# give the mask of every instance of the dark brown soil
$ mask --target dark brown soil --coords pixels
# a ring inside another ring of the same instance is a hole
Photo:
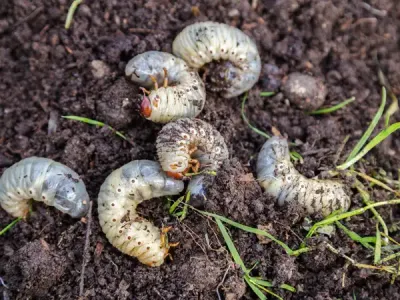
[[[168,214],[167,203],[156,199],[141,206],[141,213],[159,225],[173,225],[170,239],[181,243],[173,252],[173,259],[159,268],[147,268],[133,258],[122,254],[108,243],[99,225],[95,200],[101,183],[112,170],[134,159],[156,159],[154,142],[161,126],[142,119],[135,111],[138,89],[124,80],[124,66],[133,55],[149,50],[171,51],[172,38],[185,26],[196,21],[213,20],[237,26],[255,39],[261,53],[263,72],[259,82],[250,92],[247,113],[255,126],[266,131],[277,131],[303,143],[297,150],[304,155],[304,163],[297,168],[310,178],[334,166],[336,152],[346,135],[352,135],[344,153],[351,149],[368,125],[380,103],[380,88],[377,76],[376,56],[396,93],[400,92],[400,53],[399,49],[400,3],[396,0],[365,0],[379,12],[367,9],[362,0],[166,1],[87,1],[78,8],[71,30],[66,31],[63,27],[70,0],[2,0],[0,8],[0,172],[22,158],[35,155],[55,159],[75,169],[82,177],[94,202],[93,221],[84,291],[84,299],[219,299],[255,299],[255,295],[245,286],[240,269],[234,265],[215,224],[193,212],[181,223]],[[0,287],[0,295],[14,299],[78,299],[86,225],[41,204],[35,204],[27,222],[20,222],[0,239],[0,275],[9,288]],[[390,276],[352,267],[342,258],[330,252],[323,244],[327,241],[358,262],[371,263],[370,254],[339,231],[331,237],[320,236],[309,241],[316,249],[297,258],[288,257],[275,243],[261,244],[255,235],[232,229],[233,240],[247,266],[260,262],[253,272],[277,284],[286,283],[298,288],[296,293],[273,289],[285,299],[400,299],[400,284],[390,284]],[[240,118],[240,98],[224,99],[210,92],[203,112],[199,117],[213,124],[226,139],[231,156],[218,175],[205,208],[250,226],[265,225],[274,234],[293,248],[297,248],[306,232],[302,227],[302,212],[293,207],[277,207],[266,197],[252,176],[254,159],[265,139],[250,130]],[[287,75],[294,72],[308,73],[326,82],[327,94],[325,105],[332,105],[352,96],[356,97],[355,103],[331,115],[311,116],[290,103],[279,90]],[[390,139],[368,155],[362,166],[368,173],[382,168],[395,174],[400,166],[400,133],[395,133]],[[74,114],[104,121],[121,130],[134,142],[132,146],[107,130],[62,119],[62,115]],[[346,222],[348,226],[362,235],[374,233],[375,222],[369,213]],[[386,200],[393,196],[376,189],[373,200]],[[13,219],[0,209],[0,229]],[[260,98],[259,91],[278,91],[272,98]],[[392,210],[383,207],[380,211],[390,223]],[[361,205],[360,196],[353,194],[353,208]],[[400,120],[399,112],[392,121]]]

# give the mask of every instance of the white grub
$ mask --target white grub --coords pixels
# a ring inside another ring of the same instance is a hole
[[[341,182],[332,180],[326,180],[308,179],[297,171],[290,160],[288,144],[286,139],[279,137],[272,137],[263,146],[258,156],[257,165],[257,178],[263,188],[267,194],[275,198],[279,205],[289,202],[295,201],[310,214],[320,213],[325,216],[340,208],[344,211],[348,210],[351,201],[346,191],[345,187]]]
[[[225,141],[219,132],[212,126],[206,122],[198,119],[191,119],[185,118],[165,125],[160,132],[157,138],[156,144],[158,157],[161,165],[164,171],[168,172],[169,175],[179,178],[187,172],[191,170],[198,171],[217,171],[221,164],[228,158],[229,154]]]
[[[125,69],[125,74],[134,82],[140,85],[143,89],[144,93],[141,104],[141,114],[147,119],[157,123],[164,123],[186,117],[191,118],[196,117],[203,109],[206,97],[205,87],[196,70],[191,69],[183,60],[171,54],[157,51],[149,51],[136,56],[129,61]],[[151,89],[148,91],[144,88]]]
[[[173,53],[187,62],[188,66],[198,69],[213,61],[229,61],[224,71],[224,81],[229,83],[229,87],[223,92],[222,97],[229,98],[237,96],[250,89],[258,80],[261,70],[261,60],[255,43],[245,34],[241,30],[223,23],[208,22],[195,23],[184,28],[182,32],[178,34],[173,43]]]
[[[168,244],[165,238],[165,232],[162,232],[149,221],[139,216],[136,211],[138,204],[146,200],[167,195],[177,195],[184,189],[184,182],[167,177],[165,173],[161,170],[160,165],[156,162],[145,160],[135,160],[112,172],[106,179],[102,185],[98,197],[98,212],[100,224],[104,233],[112,245],[124,253],[135,257],[142,263],[153,267],[160,266],[168,253]]]
[[[83,216],[87,213],[89,201],[89,197],[84,184],[79,175],[68,167],[62,164],[46,158],[35,157],[31,157],[22,160],[5,170],[0,179],[0,204],[2,208],[14,217],[25,217],[30,210],[29,201],[31,199],[42,202],[49,206],[53,206],[59,210],[72,216],[77,218]]]

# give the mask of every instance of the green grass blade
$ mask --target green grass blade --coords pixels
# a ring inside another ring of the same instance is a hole
[[[264,280],[253,277],[251,277],[251,281],[260,286],[269,287],[274,287],[274,286],[271,282]],[[293,287],[287,284],[282,284],[278,287],[292,292],[296,292],[296,289]]]
[[[294,293],[296,292],[296,288],[293,287],[287,284],[281,284],[279,287],[282,289],[284,289]]]
[[[263,290],[279,299],[284,300],[280,296],[265,288],[262,286],[272,287],[272,284],[267,281],[254,278],[249,275],[249,271],[246,267],[241,258],[230,236],[221,220],[218,218],[214,218],[221,233],[232,257],[236,264],[240,266],[242,270],[245,274],[244,278],[248,285],[259,298],[260,299],[267,299],[265,295],[260,291]],[[294,288],[288,285],[285,285],[284,288],[292,290]]]
[[[177,217],[181,217],[182,216],[184,212],[182,211],[178,211],[180,212],[173,213],[172,216]]]
[[[306,238],[308,238],[312,236],[319,227],[331,224],[337,221],[355,216],[356,215],[362,214],[371,209],[377,207],[381,206],[390,205],[400,204],[400,199],[394,199],[392,200],[384,201],[372,203],[361,208],[350,211],[337,215],[327,218],[313,225],[312,227],[307,234]]]
[[[275,92],[261,92],[260,95],[262,97],[269,97],[275,95]]]
[[[349,155],[346,160],[345,163],[347,163],[353,159],[360,151],[372,133],[380,119],[383,113],[385,107],[386,101],[386,90],[383,86],[382,91],[382,99],[381,104],[377,112],[365,133],[356,145],[355,147]]]
[[[73,19],[74,14],[77,8],[83,1],[84,0],[74,0],[69,9],[68,12],[65,24],[65,29],[69,29]]]
[[[353,158],[347,162],[337,167],[339,170],[343,170],[348,168],[363,157],[372,149],[384,140],[390,135],[394,132],[400,129],[400,122],[391,125],[387,128],[383,130],[364,147],[364,149]]]
[[[274,286],[271,282],[264,280],[253,277],[250,278],[252,282],[258,285],[268,287],[272,287]]]
[[[378,226],[378,222],[376,225],[376,241],[374,255],[374,264],[377,264],[381,259],[381,237],[380,232]]]
[[[107,127],[114,133],[118,136],[129,142],[129,143],[133,145],[133,143],[124,135],[120,132],[116,130],[112,127],[111,126],[99,121],[84,117],[76,116],[62,116],[62,118],[73,120],[88,124],[97,126],[102,127],[106,126]]]
[[[248,93],[246,93],[243,98],[243,100],[241,106],[241,114],[242,118],[247,125],[249,127],[255,132],[260,135],[268,139],[270,138],[270,135],[258,129],[252,125],[248,119],[245,114],[245,103],[248,97]]]
[[[63,118],[71,120],[79,121],[80,122],[89,124],[98,126],[102,127],[107,125],[106,124],[102,122],[95,120],[84,117],[76,116],[72,116],[72,115],[70,116],[62,116],[62,118]]]
[[[169,210],[169,213],[172,214],[174,213],[176,209],[183,200],[184,198],[184,196],[179,197],[175,202],[173,202],[174,203],[170,206]],[[172,199],[170,200],[172,201]]]
[[[251,288],[253,292],[257,295],[260,300],[267,300],[267,298],[262,292],[256,285],[252,283],[248,277],[249,276],[245,276],[244,278],[249,287]]]
[[[280,300],[283,300],[283,298],[278,295],[270,290],[260,285],[258,285],[256,284],[257,287],[269,294]]]
[[[355,101],[355,97],[352,97],[338,104],[331,107],[324,108],[313,111],[307,114],[314,115],[326,114],[334,112],[338,110]]]
[[[14,226],[22,219],[22,217],[18,217],[18,218],[14,220],[4,228],[0,231],[0,236],[1,236],[11,229]]]
[[[361,240],[366,243],[371,243],[376,244],[376,237],[374,236],[365,236],[367,237],[362,237],[362,239]]]
[[[356,179],[354,186],[359,191],[360,195],[362,198],[364,203],[367,205],[374,203],[371,199],[369,193],[365,190],[363,185],[357,180]],[[387,226],[384,220],[377,210],[375,208],[371,208],[371,210],[375,217],[381,225],[384,231],[387,236],[389,235]],[[384,239],[385,244],[388,242],[387,238]]]
[[[268,237],[270,239],[279,245],[285,250],[287,254],[291,255],[294,251],[288,246],[284,243],[277,239],[266,231],[244,225],[241,224],[219,215],[207,212],[199,211],[200,212],[205,215],[207,215],[213,217],[217,220],[223,221],[224,222],[230,225],[245,231],[256,234]]]
[[[290,151],[290,156],[292,161],[300,161],[302,164],[304,160],[303,158],[298,152],[294,151]]]
[[[182,214],[179,218],[180,222],[181,221],[186,217],[188,209],[188,205],[184,205],[182,212]],[[185,199],[185,204],[188,204],[191,196],[191,192],[189,192],[191,191],[187,192]]]
[[[338,227],[346,233],[349,237],[351,239],[356,242],[358,242],[362,244],[365,248],[373,250],[374,248],[374,247],[368,244],[363,238],[364,237],[359,236],[356,232],[352,231],[346,227],[341,223],[338,221],[335,222],[335,223],[337,227]]]
[[[226,244],[236,264],[238,264],[241,268],[243,272],[247,274],[249,272],[248,271],[241,258],[234,244],[225,227],[222,222],[219,219],[215,218],[216,222],[222,234]]]

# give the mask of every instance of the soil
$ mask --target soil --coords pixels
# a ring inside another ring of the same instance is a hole
[[[304,163],[296,166],[305,176],[312,177],[334,167],[336,154],[346,136],[351,135],[341,157],[346,157],[366,128],[380,104],[380,88],[377,72],[377,57],[396,94],[400,92],[400,53],[399,49],[400,3],[395,0],[355,0],[173,1],[84,1],[77,10],[70,31],[63,28],[70,0],[3,0],[0,9],[0,172],[21,159],[33,155],[51,158],[66,164],[81,175],[94,202],[92,231],[89,242],[89,258],[84,276],[84,299],[257,299],[245,284],[239,267],[234,265],[215,224],[191,211],[181,223],[169,214],[165,199],[155,199],[141,205],[140,212],[158,225],[173,226],[169,240],[181,243],[172,252],[173,258],[159,268],[149,268],[112,247],[103,234],[97,219],[96,198],[100,185],[111,171],[134,159],[155,159],[155,139],[161,127],[140,117],[137,111],[138,88],[124,79],[124,67],[130,58],[144,51],[157,50],[170,52],[173,39],[183,27],[197,21],[212,20],[236,26],[252,37],[258,45],[263,65],[262,74],[258,83],[250,92],[246,112],[254,126],[268,132],[279,132],[300,144],[295,150],[303,155]],[[326,248],[326,241],[357,262],[372,264],[370,253],[339,231],[330,237],[321,235],[308,241],[314,250],[296,258],[290,257],[275,243],[260,240],[253,234],[230,228],[234,243],[248,267],[258,262],[251,274],[263,277],[277,285],[285,283],[296,287],[296,293],[276,288],[272,289],[284,299],[400,299],[400,284],[385,273],[356,268]],[[0,238],[0,275],[9,288],[0,285],[0,294],[5,299],[78,299],[87,220],[76,220],[40,203],[35,203],[31,215]],[[254,159],[265,139],[249,129],[240,117],[241,98],[225,99],[209,91],[205,108],[199,117],[215,126],[224,137],[231,153],[229,161],[223,165],[211,190],[204,209],[253,227],[262,226],[296,250],[307,232],[303,228],[303,212],[293,206],[278,207],[262,191],[254,178]],[[279,91],[287,76],[294,72],[309,74],[325,82],[327,94],[324,106],[333,105],[352,96],[357,97],[355,102],[333,114],[317,116],[308,115]],[[370,174],[383,168],[388,174],[396,174],[400,166],[400,134],[396,133],[367,156],[359,166]],[[106,122],[124,132],[133,143],[128,143],[113,134],[110,130],[62,119],[62,115],[79,115]],[[362,235],[374,234],[375,221],[369,212],[345,222],[348,227]],[[390,226],[399,216],[396,207],[378,209]],[[373,200],[388,200],[393,196],[374,187]],[[0,209],[0,229],[13,219]],[[352,208],[363,206],[360,198],[354,190]],[[272,98],[259,97],[261,91],[277,91]],[[396,112],[391,121],[400,121],[400,114]],[[398,232],[392,232],[393,238],[399,238]]]

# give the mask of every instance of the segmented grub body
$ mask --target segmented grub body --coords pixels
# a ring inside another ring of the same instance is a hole
[[[144,95],[141,104],[141,114],[153,122],[164,123],[184,117],[196,117],[202,110],[204,106],[206,95],[204,84],[196,71],[192,69],[181,59],[171,54],[157,51],[149,51],[138,55],[131,59],[128,63],[125,70],[126,75],[133,81],[139,84],[143,87],[151,89],[148,96]]]
[[[189,66],[197,69],[213,61],[228,61],[223,70],[217,72],[216,76],[222,76],[221,81],[228,83],[223,95],[226,98],[237,96],[250,89],[258,80],[261,70],[261,60],[255,43],[245,34],[240,30],[234,27],[224,24],[213,22],[199,22],[191,25],[185,28],[175,39],[173,43],[173,53],[184,60]]]
[[[143,201],[162,196],[179,194],[183,190],[184,186],[183,182],[168,177],[161,169],[159,164],[155,162],[146,160],[137,160],[131,162],[112,172],[106,179],[102,185],[98,197],[98,211],[100,223],[102,229],[110,243],[124,253],[136,257],[141,262],[149,266],[158,266],[162,264],[166,255],[168,254],[168,245],[159,229],[149,221],[139,216],[136,211],[137,205]]]
[[[266,193],[276,198],[279,205],[282,205],[286,202],[296,201],[303,207],[304,207],[309,214],[320,213],[325,216],[336,210],[341,209],[345,211],[349,208],[351,200],[347,193],[343,184],[337,181],[331,180],[320,180],[307,178],[298,172],[290,161],[290,157],[287,140],[280,137],[273,137],[264,144],[259,154],[257,164],[257,176],[261,186],[265,189]]]
[[[31,157],[22,160],[5,170],[0,179],[0,203],[1,207],[14,217],[24,217],[29,211],[29,199],[42,202],[74,217],[80,217],[86,214],[89,202],[89,197],[84,184],[79,175],[65,165],[46,158],[35,157]]]
[[[200,167],[197,171],[217,171],[223,161],[227,159],[229,155],[227,147],[223,138],[219,132],[206,122],[198,119],[192,119],[184,118],[165,125],[160,132],[157,138],[156,144],[158,157],[163,170],[171,174],[183,174],[194,167]]]

